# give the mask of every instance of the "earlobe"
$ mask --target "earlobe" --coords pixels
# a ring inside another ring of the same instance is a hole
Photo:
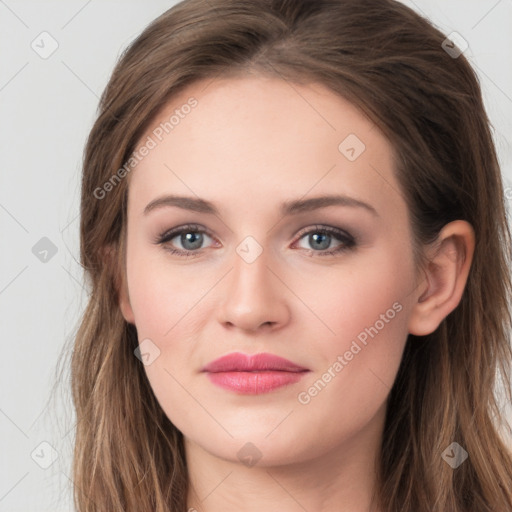
[[[129,323],[135,325],[134,314],[131,306],[127,289],[126,284],[124,279],[122,279],[118,289],[119,291],[118,298],[119,296],[119,306],[122,314],[125,320]]]
[[[124,318],[128,323],[135,324],[133,311],[131,307],[130,301],[125,279],[120,270],[120,263],[116,257],[116,251],[113,247],[110,246],[103,248],[102,253],[104,264],[108,266],[114,277],[115,287],[117,293],[119,308]]]
[[[435,331],[444,318],[455,309],[460,302],[467,280],[473,256],[475,243],[474,229],[467,221],[456,220],[446,225],[441,231],[436,241],[431,248],[427,266],[425,270],[425,279],[418,291],[417,300],[412,310],[409,320],[409,333],[420,336],[424,336]]]

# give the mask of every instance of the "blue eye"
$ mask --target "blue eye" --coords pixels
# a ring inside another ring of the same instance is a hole
[[[316,226],[310,228],[299,237],[299,241],[305,238],[311,248],[305,248],[309,253],[309,255],[328,256],[346,251],[355,247],[355,239],[349,234],[337,228],[326,226]],[[337,240],[341,243],[334,248],[330,248],[332,240]]]
[[[174,254],[185,256],[185,257],[196,256],[200,254],[199,248],[201,250],[205,237],[212,238],[200,226],[194,225],[189,225],[174,229],[161,234],[158,238],[157,243],[165,246],[165,249]],[[176,249],[171,245],[169,246],[165,245],[175,239],[178,240],[182,247],[182,249]]]
[[[306,239],[310,247],[302,249],[308,251],[309,255],[327,256],[336,254],[354,248],[356,244],[354,237],[340,229],[327,226],[319,226],[318,225],[302,232],[297,241]],[[203,245],[206,239],[212,239],[208,232],[197,225],[185,225],[160,234],[155,242],[161,245],[172,254],[185,257],[193,257],[198,256],[202,253]],[[332,240],[336,240],[340,243],[332,249],[331,245]],[[181,248],[176,248],[177,243],[181,245]],[[178,241],[171,243],[174,240]]]

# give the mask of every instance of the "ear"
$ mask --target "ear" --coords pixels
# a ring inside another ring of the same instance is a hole
[[[409,321],[409,333],[414,335],[423,336],[435,331],[444,318],[457,307],[461,299],[467,280],[474,252],[475,242],[474,230],[467,221],[457,220],[446,225],[441,231],[437,239],[429,250],[427,267],[425,271],[425,279],[419,288],[417,300],[413,307]]]
[[[105,265],[109,267],[114,279],[120,310],[124,318],[127,322],[135,325],[133,310],[130,303],[126,281],[126,277],[122,267],[122,263],[118,257],[116,249],[110,245],[102,248],[102,257]]]

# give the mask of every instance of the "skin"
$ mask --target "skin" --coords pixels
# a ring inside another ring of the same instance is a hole
[[[183,432],[191,485],[187,506],[203,511],[262,510],[304,511],[369,512],[388,395],[396,376],[408,333],[423,335],[433,331],[460,300],[472,258],[475,237],[469,224],[458,220],[444,227],[435,246],[425,248],[432,261],[424,273],[414,265],[408,210],[393,172],[392,147],[376,126],[352,105],[319,84],[299,85],[259,75],[196,82],[170,101],[141,138],[141,142],[193,95],[199,104],[141,161],[129,176],[126,264],[119,301],[124,318],[137,327],[139,341],[149,338],[161,354],[144,369],[157,399],[170,420]],[[214,386],[200,370],[205,364],[233,351],[249,353],[272,352],[311,370],[297,383],[260,395],[242,395]],[[278,207],[285,201],[335,194],[344,194],[372,206],[375,214],[361,207],[335,205],[283,217]],[[162,245],[154,242],[161,233],[190,222],[208,231],[195,258],[173,255],[165,248],[190,249],[179,235]],[[149,202],[168,194],[205,199],[217,205],[219,215],[188,211],[175,206],[161,206],[143,214]],[[338,373],[331,367],[349,349],[353,341],[398,302],[400,309]],[[327,238],[328,249],[318,248],[307,234],[315,232],[315,225],[338,227],[356,238],[356,246],[327,257],[319,254],[344,244],[335,237]],[[351,162],[337,148],[349,134],[355,134],[367,148]],[[250,264],[236,250],[245,237],[251,236],[264,251]],[[307,404],[297,399],[330,369],[331,379]],[[240,460],[236,453],[248,443],[257,463],[251,467]]]

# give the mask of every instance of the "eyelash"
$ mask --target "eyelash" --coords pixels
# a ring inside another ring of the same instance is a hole
[[[344,231],[337,228],[326,226],[316,225],[307,230],[300,232],[297,241],[310,234],[325,234],[330,235],[338,239],[343,244],[335,248],[321,251],[316,251],[312,249],[303,249],[310,253],[319,256],[329,256],[348,251],[354,248],[356,244],[355,238]],[[177,249],[164,245],[177,236],[186,233],[194,233],[205,234],[213,239],[213,237],[208,231],[203,229],[197,225],[191,224],[186,225],[166,231],[158,235],[154,243],[164,246],[164,249],[168,251],[172,254],[187,258],[199,256],[202,251],[201,249],[192,251]]]

